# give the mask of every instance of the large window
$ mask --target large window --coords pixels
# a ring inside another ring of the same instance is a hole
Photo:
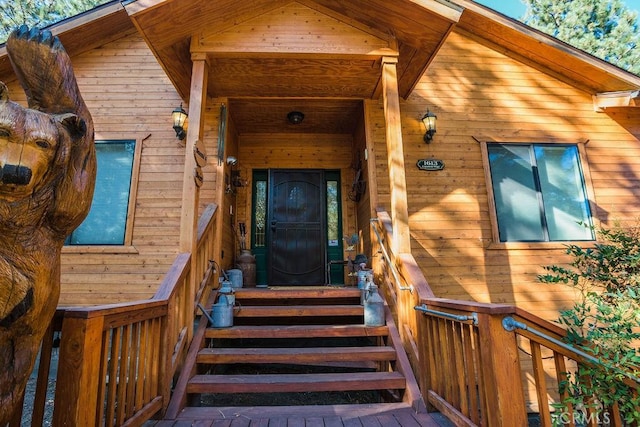
[[[540,144],[487,144],[487,148],[500,242],[578,241],[593,240],[594,236],[591,227],[591,216],[580,161],[577,145]]]
[[[90,212],[81,225],[67,237],[65,245],[123,245],[125,241],[125,236],[135,150],[135,141],[129,140],[108,140],[106,141],[96,141],[97,169],[97,175],[93,199]]]

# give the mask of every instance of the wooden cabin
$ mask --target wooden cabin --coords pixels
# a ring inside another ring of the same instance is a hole
[[[468,0],[254,0],[250,1],[130,0],[114,1],[50,27],[71,55],[79,87],[94,119],[98,152],[98,182],[91,214],[63,248],[60,309],[77,322],[92,318],[92,306],[122,307],[157,296],[169,276],[192,283],[178,308],[183,328],[176,327],[172,343],[183,353],[197,332],[189,324],[196,304],[217,288],[221,272],[236,268],[241,247],[252,251],[256,261],[255,289],[354,289],[357,280],[348,261],[363,253],[384,294],[428,408],[439,411],[458,424],[513,425],[511,397],[524,401],[528,412],[546,412],[545,382],[541,359],[515,366],[503,331],[494,335],[494,315],[509,313],[531,326],[544,324],[548,334],[560,337],[563,331],[550,324],[560,309],[571,304],[574,296],[563,289],[537,283],[542,266],[566,261],[566,243],[594,244],[596,236],[576,222],[595,225],[636,224],[640,203],[640,78]],[[476,314],[493,321],[477,328],[489,334],[490,350],[481,350],[488,371],[505,371],[483,383],[502,399],[478,409],[446,394],[452,390],[431,372],[449,365],[432,354],[439,326],[419,326],[422,315],[413,308],[422,304],[440,312]],[[0,55],[0,79],[8,84],[12,100],[26,102],[3,49]],[[211,212],[209,252],[201,258],[199,218]],[[183,139],[173,130],[172,111],[181,106],[189,115]],[[165,382],[158,410],[147,412],[148,418],[166,412],[170,386]],[[437,115],[437,128],[427,136],[422,119],[427,112]],[[65,416],[83,419],[86,403],[78,403]],[[69,390],[93,386],[86,371]],[[503,388],[507,376],[522,371],[523,382]],[[176,258],[192,269],[176,273]],[[81,355],[90,357],[90,344],[83,345]],[[195,285],[204,276],[207,280],[204,291]],[[165,369],[175,374],[179,363]]]

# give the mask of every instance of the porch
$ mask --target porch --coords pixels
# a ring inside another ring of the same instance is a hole
[[[396,402],[341,406],[259,407],[187,407],[188,395],[218,390],[224,394],[243,392],[243,383],[260,392],[270,392],[268,383],[249,383],[245,377],[226,382],[218,376],[211,383],[200,376],[195,383],[188,383],[197,373],[197,363],[201,339],[209,333],[231,333],[232,328],[222,328],[217,332],[207,332],[206,322],[199,321],[194,331],[194,319],[201,315],[191,304],[209,300],[218,288],[213,284],[214,270],[210,259],[216,211],[212,205],[200,220],[196,260],[197,282],[190,282],[190,254],[180,254],[154,297],[150,300],[96,307],[60,310],[43,341],[35,398],[32,406],[23,409],[32,415],[31,426],[42,425],[45,413],[52,410],[46,390],[54,338],[61,331],[60,349],[53,406],[53,425],[246,425],[319,425],[353,425],[446,426],[447,419],[455,425],[527,426],[529,412],[538,413],[541,425],[550,426],[556,414],[552,405],[561,397],[559,386],[576,364],[595,364],[594,359],[560,344],[564,332],[560,328],[515,307],[435,298],[412,256],[390,252],[391,230],[384,211],[371,223],[377,242],[373,253],[381,252],[374,265],[377,280],[388,302],[385,331],[358,325],[361,336],[388,336],[386,343],[396,349],[393,357],[384,356],[382,382],[375,385],[376,389],[397,390],[389,394]],[[311,383],[319,391],[327,391],[327,384],[346,390],[353,372],[327,377],[330,381],[303,381],[294,386],[273,385],[305,392]],[[318,351],[314,354],[303,351],[278,352],[274,350],[268,357],[310,359],[324,355],[323,363],[333,364],[335,355],[349,352]],[[278,328],[294,339],[324,328],[307,325],[294,329],[285,325]],[[287,304],[289,317],[317,317],[319,308],[302,310],[295,304]],[[571,407],[560,416],[578,420],[596,416]],[[605,410],[613,426],[624,426],[615,405]],[[336,318],[336,312],[331,304],[323,317]],[[22,414],[19,410],[10,426],[20,426]],[[345,310],[341,315],[349,317],[359,316],[360,312]],[[273,317],[273,311],[262,308],[262,315]],[[621,378],[624,382],[638,388],[631,378]],[[347,296],[356,289],[343,289]],[[323,287],[311,292],[320,295]],[[248,352],[244,357],[260,357]],[[215,389],[205,389],[207,382]],[[283,290],[275,296],[281,300]],[[337,356],[341,364],[348,362]],[[594,396],[582,396],[587,401]],[[274,333],[263,329],[262,334]]]

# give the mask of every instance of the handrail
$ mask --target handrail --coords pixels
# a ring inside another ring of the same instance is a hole
[[[370,223],[372,224],[372,228],[379,244],[380,249],[382,253],[387,265],[390,269],[399,290],[409,290],[412,294],[414,291],[414,287],[411,283],[409,286],[401,286],[400,284],[402,283],[399,277],[397,270],[391,261],[391,260],[381,237],[377,229],[373,224],[378,222],[378,218],[371,218]]]
[[[198,302],[189,303],[188,289],[204,289],[213,282],[213,239],[217,207],[209,204],[199,219],[197,250],[195,254],[179,253],[154,295],[148,299],[100,306],[59,309],[43,342],[38,381],[39,390],[48,382],[51,347],[54,339],[60,338],[58,376],[55,381],[55,397],[53,405],[53,425],[81,425],[140,426],[167,407],[173,385],[186,356],[188,329],[193,327],[193,314],[186,310]],[[42,391],[34,401],[32,425],[41,425],[46,403]],[[201,283],[189,284],[193,264]],[[17,414],[10,426],[20,426],[21,414]]]
[[[531,333],[544,340],[548,341],[558,347],[565,350],[569,354],[575,355],[593,364],[606,369],[611,369],[620,375],[625,377],[640,385],[640,379],[630,373],[614,367],[595,357],[573,346],[559,340],[522,322],[517,321],[513,317],[510,316],[503,318],[502,323],[504,329],[510,332],[520,329]]]
[[[414,307],[415,310],[420,311],[424,313],[443,318],[453,320],[460,322],[464,322],[471,321],[474,325],[478,325],[478,315],[475,311],[470,315],[455,315],[450,313],[428,309],[426,305],[422,304],[424,305]]]
[[[426,363],[422,383],[427,387],[423,391],[430,403],[457,423],[467,425],[525,425],[527,412],[538,410],[542,425],[555,425],[561,421],[594,419],[599,415],[586,408],[587,414],[569,405],[564,412],[555,412],[548,399],[558,402],[563,400],[562,386],[570,376],[575,376],[579,365],[596,366],[616,373],[620,381],[629,386],[636,393],[640,392],[640,380],[630,372],[614,367],[588,353],[562,342],[565,330],[517,307],[432,298],[425,298],[422,305],[415,307],[416,312],[422,313],[426,341],[421,347],[423,359]],[[604,410],[613,427],[624,425],[615,406]],[[526,372],[533,385],[522,382],[522,372]],[[447,308],[447,312],[427,309],[427,305]],[[459,323],[471,318],[475,319],[473,324]],[[594,396],[582,396],[586,403]],[[509,403],[501,407],[497,406],[502,400]],[[519,417],[525,424],[515,421]],[[546,351],[552,355],[543,356]]]
[[[566,346],[562,341],[566,331],[559,326],[512,305],[435,298],[420,268],[411,254],[394,254],[384,251],[385,262],[392,257],[398,263],[389,265],[410,276],[415,289],[415,294],[393,294],[394,281],[399,282],[398,274],[382,275],[381,290],[392,297],[394,314],[405,348],[410,353],[410,360],[429,410],[438,410],[458,425],[475,426],[486,425],[502,427],[528,424],[527,412],[540,412],[541,425],[550,426],[553,422],[572,425],[594,419],[595,413],[581,413],[582,409],[568,407],[565,413],[554,412],[553,402],[559,402],[563,399],[560,384],[565,384],[570,375],[575,376],[578,365],[597,365],[589,354]],[[393,240],[387,212],[378,211],[379,228],[372,223],[372,228],[380,242]],[[619,378],[636,394],[640,393],[640,382],[627,373]],[[623,426],[615,404],[609,411],[612,426]],[[512,330],[505,329],[502,321],[506,318],[507,327],[518,326]],[[584,396],[585,402],[594,396]],[[384,233],[384,239],[377,236]]]

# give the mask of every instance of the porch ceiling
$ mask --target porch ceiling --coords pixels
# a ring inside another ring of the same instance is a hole
[[[264,133],[298,133],[353,134],[356,126],[362,123],[363,112],[362,107],[362,102],[358,100],[322,99],[296,99],[242,98],[242,99],[229,99],[229,113],[238,134]],[[305,115],[304,120],[298,124],[292,124],[287,121],[287,114],[291,111],[300,111]]]
[[[183,98],[188,99],[190,89],[192,54],[204,54],[209,62],[208,97],[243,98],[247,97],[368,99],[378,97],[380,76],[380,58],[385,55],[398,56],[398,72],[400,95],[407,97],[459,17],[461,10],[445,1],[427,0],[256,0],[251,1],[223,0],[208,2],[196,0],[138,0],[125,6],[132,20],[151,48]],[[286,21],[290,26],[262,25],[261,19],[271,23],[280,13],[292,13],[292,17],[299,20],[292,25],[291,17]],[[317,35],[313,31],[321,26],[337,35],[334,40],[328,32]],[[313,19],[303,19],[305,9],[317,14]],[[369,51],[362,50],[363,41],[371,44]],[[247,37],[254,37],[255,43],[248,44]],[[385,41],[385,47],[381,49],[378,41]],[[349,37],[357,32],[363,37]],[[322,41],[314,44],[313,36]],[[234,40],[232,34],[243,34]],[[280,38],[274,35],[279,30]],[[301,10],[299,17],[295,9]]]

